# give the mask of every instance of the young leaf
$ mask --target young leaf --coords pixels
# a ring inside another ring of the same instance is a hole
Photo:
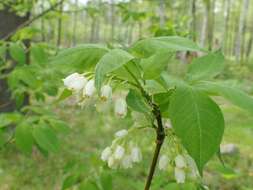
[[[80,45],[76,47],[65,49],[59,52],[59,54],[50,62],[54,65],[63,66],[63,67],[70,66],[72,69],[75,68],[81,72],[85,69],[88,69],[94,66],[105,53],[109,50],[103,46],[99,45],[90,44],[86,44],[84,45]]]
[[[135,90],[133,90],[131,89],[128,94],[126,98],[127,105],[132,109],[135,111],[139,112],[146,113],[150,111],[150,108],[144,100],[142,96]]]
[[[172,54],[168,52],[159,52],[153,55],[148,58],[144,59],[142,59],[141,63],[140,63],[143,69],[144,73],[143,77],[145,78],[143,79],[153,79],[158,77],[168,64],[170,59],[172,56]]]
[[[21,45],[16,43],[11,43],[9,49],[10,54],[13,59],[19,64],[24,65],[26,62],[26,56],[25,51]]]
[[[121,67],[125,64],[127,63],[134,58],[132,55],[125,51],[120,49],[114,49],[110,51],[101,58],[96,66],[95,73],[95,85],[98,90],[100,90],[103,81],[106,74],[116,70],[117,69]]]
[[[243,91],[228,84],[219,82],[210,82],[204,81],[196,85],[196,87],[204,91],[209,92],[207,93],[217,94],[224,97],[225,98],[235,105],[252,113],[253,113],[253,98],[247,94],[243,92]]]
[[[181,37],[177,36],[164,36],[162,37],[157,37],[149,38],[142,40],[139,41],[133,44],[134,45],[130,48],[131,52],[133,52],[142,57],[148,57],[153,54],[158,52],[165,51],[175,52],[178,51],[203,51],[205,50],[199,47],[192,41],[186,38]]]
[[[38,44],[33,44],[31,47],[31,51],[30,49],[32,60],[41,65],[45,65],[46,62],[47,64],[48,59],[47,55],[42,46]]]
[[[38,144],[40,146],[44,149],[48,151],[55,152],[57,152],[59,148],[59,143],[54,131],[47,125],[43,123],[40,124],[34,127],[33,134],[34,138]]]
[[[182,86],[177,88],[171,97],[170,105],[169,110],[171,120],[176,134],[182,141],[182,143],[188,152],[195,161],[197,165],[199,172],[201,173],[204,166],[213,155],[218,151],[220,143],[221,142],[224,130],[224,119],[221,111],[217,104],[207,96],[196,90],[188,86]]]
[[[223,54],[219,51],[216,52],[208,54],[199,58],[197,58],[193,60],[192,64],[190,64],[188,71],[188,77],[190,80],[194,80],[209,79],[214,77],[217,75],[223,70],[224,66],[224,58]]]
[[[70,175],[65,178],[63,182],[62,188],[60,189],[64,190],[69,188],[77,184],[78,183],[80,183],[80,175],[79,173],[75,173],[77,174]]]
[[[15,134],[15,142],[18,148],[25,153],[30,155],[32,153],[32,149],[34,141],[32,133],[32,129],[31,124],[27,123],[21,123],[16,127]]]

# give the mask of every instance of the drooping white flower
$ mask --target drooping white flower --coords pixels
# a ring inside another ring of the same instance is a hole
[[[160,170],[166,170],[168,168],[169,162],[169,157],[166,155],[162,155],[159,160],[159,162],[158,166]]]
[[[133,166],[132,161],[132,159],[130,155],[126,155],[128,156],[124,156],[121,162],[121,166],[125,169],[130,168]]]
[[[127,114],[127,104],[125,100],[126,99],[120,98],[116,100],[115,103],[115,114],[119,116],[120,117],[125,117]]]
[[[112,94],[112,88],[108,85],[104,85],[101,89],[101,99],[104,101],[106,101],[111,98]]]
[[[128,133],[129,132],[125,129],[122,130],[119,131],[118,130],[115,134],[116,137],[120,138],[125,137]]]
[[[184,156],[183,156],[179,154],[180,155],[177,155],[175,159],[175,163],[176,167],[181,168],[185,168],[186,166],[186,162]]]
[[[85,77],[78,73],[74,73],[68,76],[64,79],[63,80],[65,86],[70,90],[77,91],[77,92],[83,89],[86,83],[87,83],[87,79]]]
[[[139,147],[133,147],[131,151],[131,155],[133,163],[134,162],[140,162],[142,159],[142,155],[140,150]]]
[[[189,165],[190,171],[190,177],[193,178],[197,178],[199,175],[198,169],[196,164],[192,157],[188,155],[185,155],[185,157],[188,167]]]
[[[184,183],[185,181],[186,176],[185,171],[181,168],[175,167],[174,172],[175,178],[178,184],[179,183]]]
[[[114,155],[115,159],[119,160],[123,158],[125,151],[124,147],[123,147],[119,145],[118,144],[115,150]]]
[[[91,97],[94,93],[96,91],[95,84],[94,80],[89,80],[85,86],[84,90],[83,91],[83,96],[87,97]]]
[[[102,151],[101,158],[103,161],[107,161],[111,155],[112,153],[111,148],[109,147],[107,147]]]
[[[108,159],[108,167],[113,168],[111,169],[116,169],[117,167],[117,162],[114,157],[115,156],[110,156]]]

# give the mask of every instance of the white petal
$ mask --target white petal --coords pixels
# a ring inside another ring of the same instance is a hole
[[[168,168],[169,162],[169,157],[166,155],[162,155],[159,160],[159,162],[158,166],[160,170],[166,170]]]
[[[95,92],[96,91],[95,84],[94,80],[89,80],[85,86],[83,93],[83,95],[87,97],[91,97]]]
[[[111,98],[112,94],[112,88],[108,85],[104,85],[101,89],[101,98],[104,102],[105,101]]]
[[[186,166],[186,162],[184,156],[183,156],[179,154],[180,155],[177,155],[175,159],[175,163],[176,167],[181,168],[185,168]]]
[[[133,164],[132,163],[131,156],[127,155],[129,156],[125,156],[122,160],[121,165],[124,169],[131,168]]]
[[[126,99],[120,98],[116,100],[115,103],[115,114],[121,117],[125,117],[127,114],[127,104],[125,100]]]
[[[129,132],[125,129],[122,130],[119,131],[118,130],[115,134],[116,137],[120,138],[125,137],[128,133]]]
[[[111,148],[110,147],[106,147],[103,151],[101,155],[101,159],[104,161],[107,161],[111,155],[112,153]]]
[[[140,149],[138,147],[134,147],[133,149],[132,147],[131,155],[133,163],[134,162],[140,162],[142,159],[142,155]]]
[[[83,76],[82,75],[77,73],[74,73],[68,76],[64,79],[63,80],[64,84],[67,88],[71,90],[75,91],[79,92],[78,91],[82,90],[87,82],[87,79]]]
[[[118,159],[119,160],[123,158],[125,151],[124,147],[123,147],[119,145],[118,145],[115,150],[114,155],[115,159]]]
[[[175,167],[175,172],[174,170],[175,174],[175,178],[178,184],[179,183],[184,183],[185,181],[186,176],[185,175],[185,171],[183,169]]]

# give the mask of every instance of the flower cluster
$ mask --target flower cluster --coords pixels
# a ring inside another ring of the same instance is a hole
[[[75,94],[78,96],[80,106],[81,105],[83,105],[86,98],[88,98],[92,97],[96,95],[95,93],[96,91],[94,78],[89,80],[86,78],[84,74],[74,73],[65,78],[63,81],[66,88],[70,90]],[[119,98],[115,100],[115,114],[120,117],[124,118],[127,114],[127,106],[126,102],[124,98]],[[100,99],[103,101],[111,100],[112,96],[112,90],[111,85],[107,84],[101,87]]]
[[[198,172],[197,167],[193,159],[187,154],[179,154],[174,157],[174,160],[173,158],[165,154],[161,156],[159,160],[159,169],[162,170],[167,170],[170,166],[174,167],[174,175],[177,182],[178,183],[184,183],[186,179],[186,177],[189,177],[191,179],[195,179],[199,176]]]
[[[106,147],[103,151],[101,155],[101,159],[109,165],[107,166],[113,169],[121,168],[125,169],[130,168],[132,168],[133,164],[133,163],[137,163],[141,161],[142,159],[142,155],[139,147],[132,142],[128,143],[124,142],[124,138],[128,135],[128,131],[126,130],[122,130],[115,133],[115,139],[110,147]]]

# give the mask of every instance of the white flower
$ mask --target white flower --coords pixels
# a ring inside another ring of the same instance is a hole
[[[87,82],[87,79],[85,77],[78,73],[74,73],[68,76],[64,79],[63,80],[64,84],[69,90],[78,91],[82,90]]]
[[[124,147],[123,147],[119,145],[118,144],[115,150],[114,155],[115,159],[119,160],[123,158],[125,151]]]
[[[108,167],[113,168],[111,169],[116,169],[117,167],[117,163],[114,157],[115,156],[110,156],[108,160]]]
[[[91,97],[94,93],[96,91],[95,84],[94,80],[89,80],[85,86],[84,90],[83,91],[83,95],[86,97]]]
[[[160,170],[166,170],[168,167],[169,161],[169,157],[165,155],[162,155],[159,160],[159,165],[158,166]]]
[[[186,174],[185,176],[185,171],[183,169],[175,167],[174,173],[176,181],[178,182],[176,183],[184,183],[185,182]]]
[[[121,138],[127,135],[128,133],[129,132],[125,129],[122,130],[118,131],[115,133],[115,135],[116,137]]]
[[[195,162],[191,156],[187,155],[186,154],[185,158],[188,165],[191,171],[190,172],[190,176],[193,178],[197,178],[199,175],[197,167]]]
[[[104,85],[101,89],[101,99],[104,101],[106,101],[111,98],[112,94],[112,88],[108,85]]]
[[[125,169],[130,168],[133,166],[131,156],[128,155],[124,157],[121,162],[121,166]]]
[[[121,117],[125,117],[127,114],[127,104],[125,100],[126,99],[120,98],[116,100],[115,103],[115,114]]]
[[[182,168],[186,167],[186,163],[185,159],[182,155],[178,154],[180,155],[177,155],[175,159],[175,163],[176,167],[181,168]]]
[[[111,148],[110,147],[106,147],[103,151],[101,155],[101,159],[104,161],[107,161],[111,155],[112,153]]]
[[[142,159],[142,155],[140,149],[137,147],[133,147],[131,151],[131,155],[133,163],[134,162],[140,162]]]

